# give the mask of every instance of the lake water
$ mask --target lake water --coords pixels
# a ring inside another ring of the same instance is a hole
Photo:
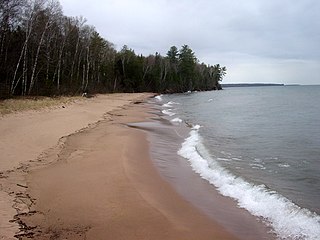
[[[320,86],[283,86],[275,87],[226,88],[222,91],[203,92],[157,96],[153,102],[159,107],[155,110],[163,113],[163,120],[156,126],[151,126],[154,132],[158,131],[158,138],[162,136],[163,140],[173,152],[187,163],[187,167],[181,163],[175,163],[176,168],[183,165],[184,171],[188,168],[200,179],[208,183],[223,196],[230,198],[235,201],[239,209],[243,209],[265,225],[280,239],[320,239],[320,108]],[[173,171],[168,176],[174,180],[179,171],[170,170],[170,157],[165,155],[163,151],[154,158],[163,159],[160,165],[167,173]],[[180,141],[163,137],[170,134],[184,138]],[[161,131],[160,124],[170,126],[170,130],[166,129]],[[187,131],[180,129],[186,125],[190,127]]]

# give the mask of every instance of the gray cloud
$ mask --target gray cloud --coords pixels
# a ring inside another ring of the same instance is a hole
[[[186,0],[182,1],[166,0],[110,0],[104,1],[94,0],[88,1],[60,0],[66,15],[73,16],[82,15],[88,19],[88,23],[94,25],[100,34],[120,48],[125,44],[134,49],[137,53],[147,55],[157,51],[164,55],[172,44],[178,47],[186,43],[193,49],[200,60],[210,64],[220,63],[226,65],[229,70],[225,82],[274,82],[320,84],[320,2],[316,0],[305,0],[301,1],[291,0]]]

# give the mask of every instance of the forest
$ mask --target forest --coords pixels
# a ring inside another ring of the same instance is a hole
[[[165,57],[158,53],[147,56],[136,54],[134,50],[125,45],[118,52],[114,44],[100,36],[95,27],[87,24],[85,17],[69,17],[64,15],[61,5],[58,0],[0,0],[0,98],[9,98],[15,96],[44,95],[44,96],[73,95],[89,92],[90,94],[120,92],[142,92],[171,93],[191,91],[196,90],[201,91],[221,89],[221,82],[226,72],[226,67],[222,67],[218,64],[212,65],[200,63],[192,49],[187,45],[182,45],[179,50],[176,46],[170,47]]]

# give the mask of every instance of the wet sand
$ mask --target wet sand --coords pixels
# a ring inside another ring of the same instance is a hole
[[[21,230],[17,235],[22,239],[29,237],[36,239],[236,239],[221,226],[194,207],[173,190],[170,184],[164,181],[154,167],[150,158],[148,141],[144,132],[127,126],[128,123],[144,121],[149,117],[147,105],[141,104],[127,104],[135,100],[148,97],[150,95],[132,95],[124,100],[118,95],[119,100],[123,102],[109,110],[99,105],[104,112],[88,126],[75,133],[69,133],[67,137],[48,143],[40,153],[40,157],[31,149],[36,142],[28,142],[28,147],[22,147],[21,155],[25,149],[30,157],[20,157],[14,165],[6,164],[2,173],[1,184],[3,192],[9,192],[9,200],[13,198],[19,213],[15,218],[16,222],[20,224]],[[52,130],[66,124],[62,115],[59,125],[52,126],[49,124],[41,131],[48,129]],[[2,239],[12,239],[9,229],[13,228],[1,229]],[[102,103],[112,102],[111,98],[98,100]],[[31,133],[39,128],[35,128],[29,134],[29,139],[34,139]],[[36,124],[33,116],[29,116],[31,123]],[[72,125],[76,125],[78,119],[74,117]],[[39,115],[51,114],[50,111],[39,113]],[[91,106],[88,111],[95,108]],[[41,137],[46,135],[42,132]],[[16,151],[17,157],[20,152]],[[86,115],[86,111],[81,114]],[[27,159],[32,161],[27,163]]]
[[[193,171],[188,161],[177,154],[177,152],[181,147],[181,145],[189,135],[190,129],[185,123],[173,123],[169,121],[170,117],[160,114],[162,108],[159,108],[154,111],[156,115],[151,122],[134,123],[130,125],[148,133],[148,137],[150,145],[152,160],[160,174],[183,198],[190,202],[209,217],[223,226],[228,232],[232,233],[241,240],[275,240],[277,238],[270,227],[244,209],[239,208],[236,201],[230,198],[222,196],[215,187],[207,181],[202,179],[199,175]]]

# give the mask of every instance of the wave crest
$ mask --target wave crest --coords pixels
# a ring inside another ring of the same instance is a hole
[[[204,179],[215,186],[222,195],[230,197],[236,200],[239,207],[243,208],[249,211],[252,215],[257,216],[265,220],[274,230],[277,235],[282,239],[309,240],[314,240],[319,239],[320,233],[320,218],[317,214],[313,213],[306,209],[303,209],[296,205],[286,198],[274,191],[269,190],[263,185],[255,185],[246,181],[240,177],[235,176],[224,168],[219,165],[218,162],[211,158],[207,152],[201,141],[201,137],[199,133],[200,126],[192,128],[190,135],[183,143],[181,148],[177,153],[187,159],[190,163],[194,171],[200,175]]]

